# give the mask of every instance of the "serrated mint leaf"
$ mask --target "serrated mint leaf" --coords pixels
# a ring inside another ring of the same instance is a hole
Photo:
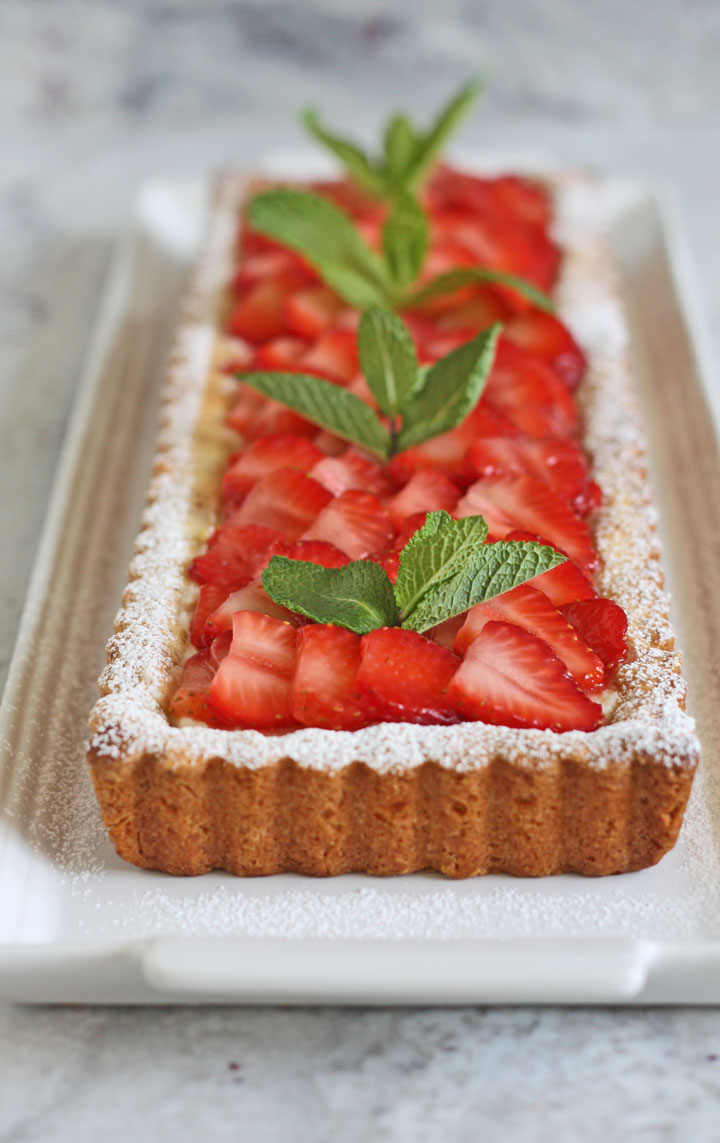
[[[527,280],[517,275],[483,267],[459,267],[439,275],[414,293],[405,303],[406,308],[414,308],[439,297],[448,295],[465,286],[478,283],[494,283],[509,286],[528,299],[538,308],[546,312],[554,312],[554,303],[550,297]]]
[[[383,228],[382,237],[383,251],[390,278],[397,288],[402,289],[414,282],[421,271],[428,245],[429,235],[427,218],[420,204],[409,195],[402,195],[395,202],[391,213]]]
[[[502,327],[497,323],[435,363],[427,371],[424,384],[403,411],[403,425],[398,437],[398,449],[404,450],[445,432],[460,424],[475,406],[481,394],[494,359],[497,340]]]
[[[485,601],[512,589],[542,573],[565,562],[566,558],[554,549],[536,542],[512,541],[498,541],[483,546],[471,562],[454,576],[427,591],[403,622],[402,626],[422,632]]]
[[[253,228],[298,252],[314,266],[325,281],[352,306],[363,309],[376,304],[384,304],[388,299],[389,284],[384,266],[377,256],[366,244],[348,217],[334,205],[320,195],[305,191],[287,188],[280,188],[259,193],[251,199],[248,210],[248,221]]]
[[[262,575],[262,583],[268,594],[275,602],[319,622],[344,627],[359,634],[364,634],[381,627],[396,625],[397,611],[391,582],[383,568],[374,562],[356,561],[340,568],[325,568],[314,563],[273,556]]]
[[[384,134],[384,172],[388,191],[394,187],[402,189],[405,183],[407,172],[414,157],[417,145],[417,138],[414,130],[407,116],[401,114],[393,116],[388,122]]]
[[[310,374],[274,372],[250,372],[235,374],[239,379],[264,395],[289,407],[323,428],[347,440],[360,445],[384,459],[388,458],[390,443],[389,433],[370,407],[358,397],[337,385]]]
[[[303,122],[309,132],[338,158],[358,185],[374,196],[382,196],[384,191],[384,179],[381,173],[376,170],[370,159],[361,148],[350,140],[328,131],[320,122],[314,109],[306,109],[302,115]]]
[[[409,189],[416,189],[428,173],[449,136],[455,129],[481,91],[482,85],[480,79],[474,79],[465,85],[441,110],[428,131],[419,136],[413,161],[408,171],[406,184]]]
[[[460,573],[474,562],[484,545],[489,530],[483,516],[470,516],[455,520],[444,510],[429,512],[425,524],[416,531],[402,551],[395,588],[395,595],[402,620],[412,615],[424,595]]]
[[[374,307],[363,313],[358,329],[357,342],[361,368],[382,412],[395,418],[417,389],[422,379],[413,340],[406,326],[398,316],[386,308]]]

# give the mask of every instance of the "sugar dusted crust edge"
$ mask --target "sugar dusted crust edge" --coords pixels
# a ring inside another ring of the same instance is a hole
[[[645,442],[628,362],[628,335],[605,235],[602,189],[581,175],[553,176],[557,237],[566,252],[557,294],[559,311],[589,355],[589,371],[578,392],[586,445],[606,498],[593,526],[602,565],[597,587],[624,607],[629,617],[630,661],[617,672],[608,724],[593,732],[524,731],[469,722],[445,728],[386,723],[350,733],[307,728],[278,736],[170,725],[164,712],[188,649],[187,627],[195,594],[185,571],[212,526],[212,499],[229,447],[220,427],[229,389],[216,365],[227,349],[218,329],[244,183],[228,176],[214,185],[207,237],[190,283],[170,362],[153,478],[126,590],[92,716],[88,759],[107,830],[120,856],[141,867],[196,875],[217,868],[248,876],[290,871],[322,876],[352,871],[389,875],[430,868],[458,878],[499,871],[527,877],[567,871],[595,875],[635,870],[655,863],[675,843],[700,750],[691,719],[684,713],[685,691],[663,588],[655,514],[650,501]]]

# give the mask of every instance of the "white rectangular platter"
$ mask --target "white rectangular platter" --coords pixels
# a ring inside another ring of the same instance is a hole
[[[454,883],[429,873],[381,880],[358,875],[318,881],[290,875],[244,881],[219,873],[191,880],[140,871],[119,861],[106,839],[82,754],[87,718],[126,573],[154,447],[157,396],[169,337],[177,314],[178,288],[201,235],[207,190],[204,183],[156,182],[139,195],[133,228],[116,261],[67,438],[0,716],[0,994],[17,1001],[116,1003],[172,1002],[436,1004],[463,1003],[720,1003],[720,775],[718,771],[720,648],[720,468],[713,410],[717,402],[677,220],[650,187],[610,179],[605,185],[612,234],[628,310],[635,364],[650,437],[653,479],[678,634],[704,754],[679,844],[656,868],[597,881],[568,876],[535,881],[496,876]]]

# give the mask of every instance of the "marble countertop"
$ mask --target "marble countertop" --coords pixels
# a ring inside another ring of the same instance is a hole
[[[499,6],[466,1],[322,0],[305,4],[279,0],[127,0],[56,0],[51,4],[5,0],[0,17],[4,57],[0,80],[3,163],[0,168],[0,488],[0,533],[7,539],[0,549],[0,686],[4,678],[68,412],[109,258],[139,182],[152,175],[191,174],[252,160],[270,147],[299,144],[296,108],[313,102],[367,139],[388,109],[405,105],[427,114],[469,71],[491,64],[493,76],[484,105],[462,131],[466,146],[553,153],[562,160],[672,183],[681,201],[716,352],[720,346],[720,247],[717,224],[720,189],[719,69],[720,7],[711,0],[664,0],[631,6],[620,0],[511,0]],[[52,1143],[98,1135],[105,1140],[225,1138],[239,1132],[249,1142],[392,1140],[602,1140],[616,1127],[635,1140],[671,1141],[714,1137],[720,1091],[720,1023],[713,1011],[420,1010],[414,1011],[0,1009],[0,1143]]]

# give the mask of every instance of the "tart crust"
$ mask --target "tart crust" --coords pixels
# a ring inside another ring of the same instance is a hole
[[[567,872],[596,875],[636,870],[656,863],[676,841],[699,753],[692,720],[684,713],[685,691],[663,588],[655,514],[650,503],[645,446],[628,359],[628,335],[607,242],[601,189],[582,175],[558,175],[547,181],[554,198],[556,237],[565,252],[557,293],[558,309],[587,353],[590,368],[577,393],[593,473],[604,489],[604,505],[590,521],[602,564],[596,580],[600,593],[616,600],[628,613],[630,654],[606,698],[607,722],[593,733],[520,730],[467,722],[448,727],[383,724],[352,732],[304,729],[276,735],[171,724],[165,711],[190,649],[188,628],[197,592],[185,571],[213,528],[220,478],[237,438],[222,426],[234,385],[221,370],[234,348],[220,332],[245,181],[232,175],[217,181],[211,196],[208,233],[191,281],[170,362],[156,459],[143,521],[91,723],[88,759],[106,827],[120,856],[141,867],[186,875],[221,869],[244,876],[291,871],[315,876],[355,872],[392,875],[430,868],[456,878],[500,872],[524,877]]]

